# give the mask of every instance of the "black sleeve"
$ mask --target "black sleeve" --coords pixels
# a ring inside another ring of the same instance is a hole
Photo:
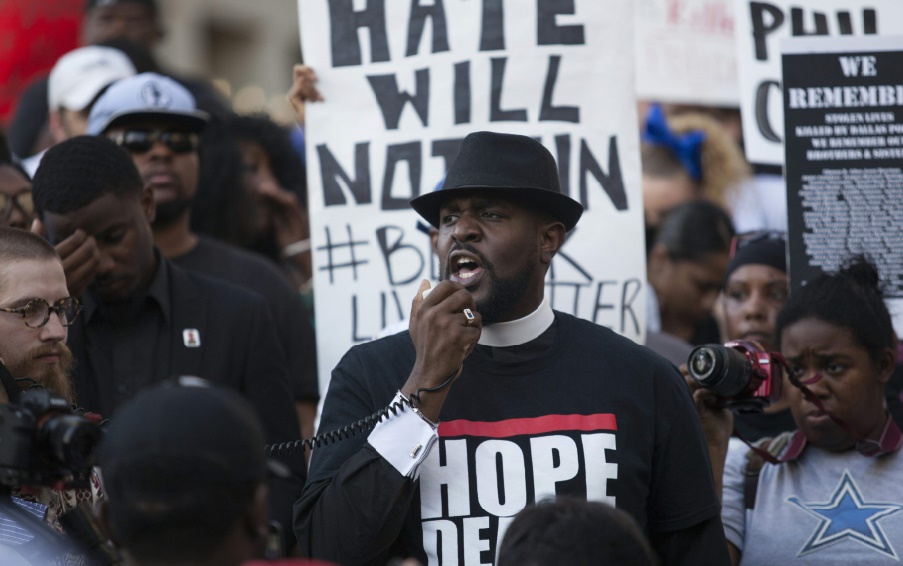
[[[290,380],[295,400],[315,403],[319,401],[316,342],[315,333],[300,295],[293,291],[293,295],[286,311],[287,320],[283,327],[291,338],[286,341],[287,347],[288,363],[291,371]]]
[[[295,506],[295,526],[299,544],[304,554],[311,557],[343,564],[385,564],[402,531],[406,516],[414,497],[414,481],[401,475],[395,468],[367,444],[342,465],[334,477],[306,486],[302,497]]]
[[[271,317],[261,300],[259,308],[254,308],[247,329],[247,343],[241,390],[254,407],[260,417],[270,444],[282,443],[297,440],[299,435],[299,427],[291,396],[285,358],[275,332]],[[292,473],[289,478],[271,478],[269,495],[270,517],[282,524],[284,533],[289,533],[292,522],[292,505],[302,491],[307,469],[302,454],[277,456],[273,457],[286,465]],[[291,543],[291,536],[286,535],[287,540]]]
[[[689,390],[681,375],[672,365],[662,362],[656,369],[655,386],[656,421],[653,460],[653,476],[650,484],[648,526],[653,545],[665,564],[730,564],[720,516],[720,505],[715,490],[707,449],[698,418]]]
[[[650,542],[658,555],[663,565],[721,565],[730,566],[731,562],[720,517],[717,516],[682,530],[662,532],[650,532]]]
[[[302,552],[308,556],[344,564],[383,564],[400,535],[414,496],[414,481],[403,476],[366,442],[368,431],[314,449],[309,478],[302,497],[295,505],[295,530]],[[386,383],[376,391],[366,382],[364,366],[353,347],[333,371],[320,423],[320,431],[337,430],[376,412],[390,403],[400,383]],[[398,367],[398,372],[404,374],[407,370]]]

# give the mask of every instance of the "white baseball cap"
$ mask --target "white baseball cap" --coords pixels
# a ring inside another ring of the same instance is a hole
[[[100,97],[92,108],[88,119],[87,134],[97,135],[116,125],[147,121],[156,121],[181,125],[193,131],[200,132],[207,123],[208,113],[197,110],[195,98],[185,87],[172,79],[155,73],[143,73],[117,81]]]
[[[48,109],[55,110],[62,108],[74,111],[84,110],[105,87],[123,78],[132,76],[137,72],[129,58],[121,51],[115,48],[98,46],[86,46],[69,52],[62,56],[52,68],[48,81]]]

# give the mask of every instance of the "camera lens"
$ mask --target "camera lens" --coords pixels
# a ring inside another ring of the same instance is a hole
[[[688,370],[690,375],[701,386],[711,390],[720,397],[731,398],[739,396],[748,388],[750,381],[751,364],[744,354],[734,349],[717,344],[710,344],[695,348],[691,353],[688,359]]]
[[[712,372],[716,365],[715,355],[710,348],[704,346],[694,350],[689,359],[689,366],[691,375],[698,381],[704,381]]]
[[[95,447],[99,441],[101,432],[98,426],[85,418],[74,415],[56,415],[49,419],[41,429],[42,439],[54,459],[61,464],[76,472],[89,471],[92,465],[92,455]]]

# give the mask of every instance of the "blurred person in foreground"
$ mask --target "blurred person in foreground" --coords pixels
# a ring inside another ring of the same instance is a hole
[[[134,566],[192,565],[236,566],[247,560],[263,556],[268,530],[267,473],[287,473],[265,457],[264,446],[266,436],[258,418],[247,402],[234,392],[197,378],[182,377],[147,389],[125,404],[117,414],[99,448],[99,462],[107,497],[101,508],[101,518],[112,538]]]
[[[507,529],[500,547],[497,566],[554,566],[564,564],[571,566],[592,566],[601,564],[613,566],[656,566],[657,560],[648,542],[634,520],[627,514],[601,502],[591,502],[565,498],[555,500],[544,500],[519,512]]]
[[[897,340],[873,264],[858,257],[837,273],[823,274],[792,293],[776,319],[776,338],[787,364],[784,385],[797,430],[759,441],[755,450],[737,443],[728,444],[733,413],[720,407],[711,392],[700,388],[694,394],[709,444],[714,475],[723,479],[723,518],[733,564],[897,564],[903,538],[903,497],[898,486],[903,467],[903,434],[885,409],[884,388],[895,366]]]

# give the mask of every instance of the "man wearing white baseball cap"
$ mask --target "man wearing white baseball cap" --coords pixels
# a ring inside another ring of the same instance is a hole
[[[92,45],[76,49],[65,54],[56,62],[48,78],[48,120],[50,133],[54,144],[78,135],[86,134],[87,121],[92,105],[108,86],[121,79],[134,75],[136,71],[131,61],[122,51],[113,48]],[[23,166],[32,178],[43,156],[42,152],[23,160]]]

